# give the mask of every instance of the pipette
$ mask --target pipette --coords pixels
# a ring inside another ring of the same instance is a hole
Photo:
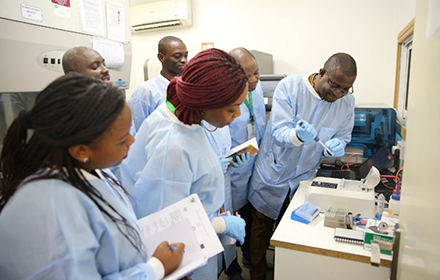
[[[314,141],[315,141],[321,145],[327,152],[330,156],[333,156],[333,154],[331,150],[322,142],[318,136],[317,135],[314,139]],[[301,121],[300,120],[297,124],[301,127],[304,128],[303,122]]]
[[[313,139],[317,142],[325,149],[330,156],[333,156],[333,154],[331,150],[320,140],[318,136],[317,136]]]

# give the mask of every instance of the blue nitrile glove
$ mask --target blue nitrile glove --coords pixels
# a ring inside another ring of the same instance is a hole
[[[337,138],[333,138],[325,142],[325,144],[332,152],[334,157],[340,157],[344,155],[345,154],[344,147],[343,143]],[[324,154],[327,156],[331,156],[325,151],[324,149]]]
[[[226,173],[228,167],[231,163],[233,159],[232,158],[228,158],[220,157],[219,160],[223,170],[223,173]]]
[[[231,216],[222,216],[222,217],[225,221],[226,225],[226,229],[224,233],[225,234],[231,237],[236,239],[242,246],[244,243],[244,239],[246,234],[245,229],[246,222],[241,218],[239,216],[235,216],[229,215]]]
[[[296,134],[300,140],[304,142],[305,143],[309,143],[313,141],[317,135],[317,131],[314,127],[304,120],[298,115],[294,118],[297,123],[295,129]]]
[[[234,161],[232,161],[232,165],[237,168],[241,167],[247,164],[249,161],[251,157],[249,152],[247,152],[240,155],[241,156],[236,156],[236,162]]]

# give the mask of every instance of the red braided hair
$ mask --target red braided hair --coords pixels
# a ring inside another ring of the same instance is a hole
[[[183,123],[191,125],[195,122],[194,118],[196,115],[198,120],[202,120],[201,111],[223,108],[232,104],[241,96],[247,84],[247,78],[240,64],[231,56],[227,53],[218,49],[212,48],[199,53],[187,63],[180,76],[172,79],[167,89],[167,100],[175,106],[176,110],[176,115]]]

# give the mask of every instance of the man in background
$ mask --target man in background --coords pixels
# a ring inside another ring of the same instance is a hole
[[[245,101],[240,105],[241,115],[234,120],[229,126],[231,137],[231,146],[235,147],[255,137],[259,146],[261,142],[264,132],[266,120],[265,115],[266,114],[263,93],[259,80],[260,79],[259,68],[258,64],[254,56],[246,48],[241,47],[233,49],[229,52],[240,64],[244,70],[248,80],[249,91]],[[245,243],[241,246],[242,254],[242,264],[246,267],[250,267],[250,253],[249,249],[250,243],[250,232],[252,219],[251,212],[251,207],[247,199],[248,188],[249,182],[256,157],[251,157],[248,163],[240,167],[227,169],[230,176],[232,204],[233,212],[238,211],[240,215],[246,222],[246,234]],[[235,255],[225,255],[225,261],[226,267],[225,272],[229,279],[242,279],[241,274],[242,270],[237,261],[236,250],[232,250]]]
[[[255,164],[250,184],[248,198],[253,207],[252,212],[251,243],[251,264],[250,275],[252,280],[260,280],[265,279],[266,269],[266,254],[273,231],[274,224],[281,219],[289,203],[301,181],[310,179],[321,162],[323,156],[331,156],[314,140],[317,135],[331,151],[334,157],[343,156],[346,144],[351,141],[351,134],[354,123],[354,111],[355,103],[352,87],[357,75],[356,61],[349,55],[344,53],[336,53],[329,58],[317,73],[298,74],[289,76],[280,81],[274,92],[271,114]]]
[[[108,83],[110,82],[110,76],[108,68],[106,67],[105,60],[97,51],[90,47],[78,46],[67,50],[62,59],[62,66],[65,74],[72,73],[77,73],[86,74],[97,78],[102,80],[103,82]],[[116,178],[120,180],[120,171],[119,166],[109,168],[113,173],[116,177]],[[134,127],[134,123],[132,119],[132,124],[130,130],[130,134],[135,135]]]
[[[110,77],[108,68],[106,67],[105,60],[97,51],[89,47],[80,46],[69,49],[63,56],[62,61],[62,66],[65,74],[72,72],[79,73],[87,74],[94,77],[98,78],[105,82],[110,82]]]
[[[138,131],[143,122],[159,105],[163,103],[166,95],[167,87],[171,79],[181,74],[183,68],[186,64],[188,59],[188,52],[186,47],[182,40],[173,36],[166,36],[159,41],[158,46],[158,52],[157,56],[162,65],[162,69],[159,75],[140,84],[129,99],[128,103],[131,109],[136,132]]]

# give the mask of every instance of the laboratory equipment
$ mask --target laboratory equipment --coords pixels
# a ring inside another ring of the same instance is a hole
[[[345,152],[345,146],[342,141],[338,138],[333,138],[325,142],[325,146],[327,146],[329,150],[331,150],[334,157],[340,157],[344,156]]]
[[[337,227],[342,228],[346,228],[346,216],[348,215],[349,211],[347,206],[333,206],[334,205],[331,206],[325,210],[324,215],[324,226],[328,227],[337,228]]]
[[[368,219],[365,230],[364,249],[369,251],[373,249],[373,245],[376,241],[380,246],[380,253],[383,254],[392,255],[392,246],[394,242],[394,233],[396,225],[396,221],[391,219],[387,219],[386,222],[373,219]]]
[[[363,154],[364,158],[369,158],[378,150],[382,147],[385,147],[390,154],[392,154],[392,148],[396,143],[396,113],[394,109],[382,104],[372,104],[370,105],[358,105],[355,109],[355,118],[351,142],[347,144],[347,147],[358,147],[362,148],[364,152]]]
[[[332,168],[321,167],[317,172],[317,176],[331,177],[336,178],[342,178],[355,180],[359,180],[365,178],[373,166],[379,170],[383,168],[389,167],[393,163],[393,159],[391,155],[385,147],[382,147],[375,153],[369,158],[360,165],[352,170],[336,170]]]
[[[363,245],[364,241],[364,232],[359,230],[355,230],[342,228],[335,228],[334,237],[335,241],[340,242],[348,243],[350,244]]]
[[[88,30],[81,22],[81,17],[91,16],[81,8],[89,9],[76,3],[70,6],[69,1],[32,1],[26,4],[18,0],[11,0],[7,1],[0,1],[0,59],[5,67],[0,67],[0,75],[2,82],[0,89],[0,151],[4,136],[9,126],[21,110],[29,110],[33,106],[36,95],[55,79],[63,75],[62,58],[66,50],[76,46],[94,47],[93,43],[99,43],[108,38],[118,42],[111,44],[110,40],[104,41],[112,55],[107,57],[101,53],[105,59],[113,82],[117,80],[121,90],[129,87],[132,56],[130,25],[128,19],[129,0],[116,0],[111,2],[118,8],[111,11],[115,13],[122,11],[124,15],[118,30],[122,35],[117,39],[113,37],[114,33],[106,21],[105,12],[111,13],[104,5],[92,12],[98,16],[92,22],[103,24],[103,30]],[[111,61],[116,57],[123,61],[120,67],[110,67]],[[10,67],[14,65],[25,65],[25,67]]]
[[[313,203],[321,207],[321,209],[326,209],[334,205],[343,205],[348,207],[349,211],[355,215],[359,213],[366,217],[375,217],[376,213],[374,187],[380,182],[380,172],[373,166],[364,180],[351,180],[322,177],[316,177],[310,184],[306,193],[306,201]]]
[[[400,189],[394,189],[389,201],[389,205],[388,212],[389,214],[395,217],[398,217],[399,215],[400,203]]]
[[[384,210],[386,201],[385,196],[381,193],[378,197],[377,205],[376,218],[380,220],[381,217]]]
[[[314,141],[315,141],[321,145],[327,153],[331,156],[333,156],[333,154],[331,150],[322,142],[318,136],[317,135],[314,139]],[[302,120],[298,122],[298,125],[304,128],[304,124]]]
[[[274,68],[273,55],[268,53],[256,50],[250,50],[250,52],[255,58],[257,62],[259,67],[259,71],[261,75],[272,75],[274,72]]]
[[[320,211],[320,207],[309,202],[305,202],[300,206],[293,211],[292,210],[291,219],[294,220],[308,224],[318,216]]]
[[[81,23],[81,17],[95,16],[87,14],[87,7],[82,6],[77,3],[68,7],[62,7],[49,1],[31,1],[39,4],[34,6],[28,5],[18,0],[10,0],[8,1],[0,1],[0,43],[1,47],[0,58],[5,67],[0,68],[0,77],[2,77],[1,93],[30,92],[38,92],[45,88],[49,83],[64,74],[62,67],[62,57],[65,51],[76,46],[94,47],[101,43],[106,46],[110,53],[107,57],[100,51],[106,62],[112,81],[125,81],[125,89],[129,87],[132,57],[130,23],[128,19],[128,0],[117,0],[112,2],[117,3],[124,14],[119,30],[113,30],[108,24],[105,16],[106,6],[102,5],[95,11],[96,17],[93,22],[102,24],[104,30],[90,30]],[[69,20],[56,13],[61,12],[62,8],[69,13]],[[113,60],[123,63],[120,67],[111,67]],[[112,37],[113,31],[120,31],[121,36],[117,39]],[[38,21],[33,17],[41,16],[45,20]],[[26,67],[7,67],[12,65],[26,65]],[[99,39],[112,39],[105,42]],[[23,82],[23,77],[26,77],[26,82]]]
[[[315,141],[319,143],[330,156],[333,156],[333,154],[331,150],[320,140],[318,136],[317,135],[314,139]]]

